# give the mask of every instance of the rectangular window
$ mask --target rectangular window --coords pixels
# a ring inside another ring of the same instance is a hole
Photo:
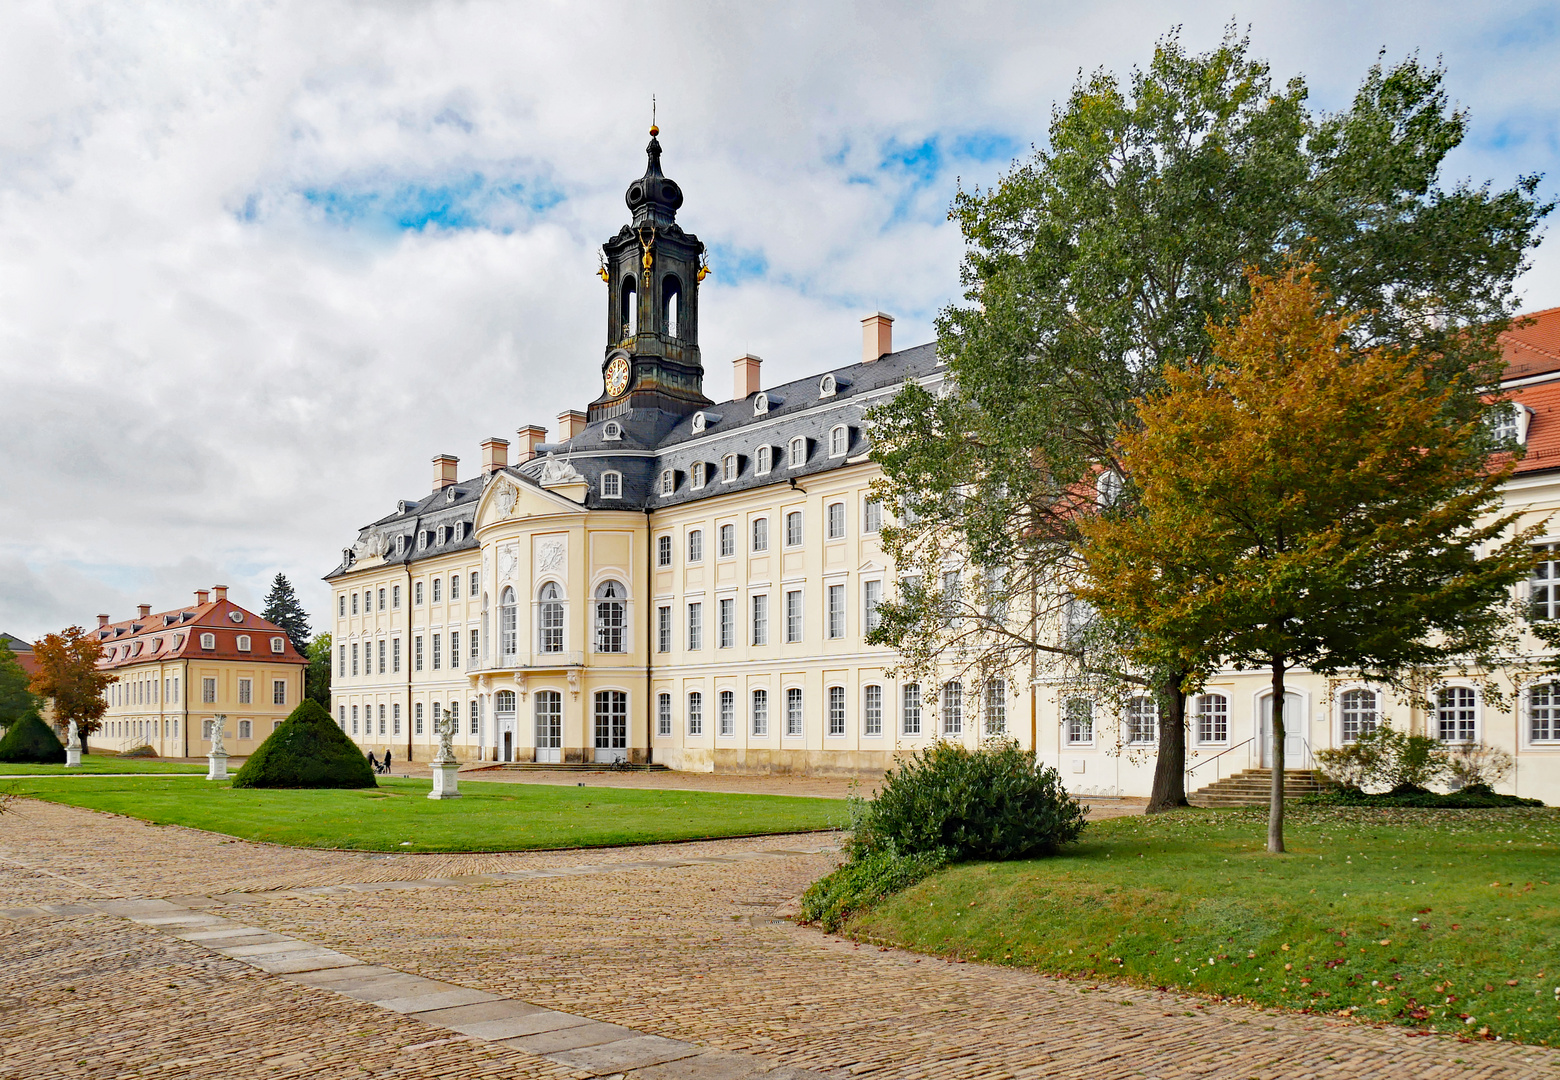
[[[338,677],[346,677],[347,651],[347,646],[344,644],[340,644],[338,654],[338,668],[337,673]]]
[[[1085,698],[1071,698],[1066,701],[1066,723],[1067,743],[1075,745],[1092,744],[1094,740],[1093,717],[1093,701]]]
[[[449,597],[452,602],[460,599],[460,576],[454,575],[450,578],[449,589]]]
[[[355,678],[359,673],[359,643],[355,642],[351,644],[351,673]]]
[[[386,610],[386,589],[382,587],[378,589],[378,610],[382,611]]]
[[[401,588],[399,584],[392,587],[392,607],[398,610],[401,606]]]
[[[962,735],[963,725],[963,688],[961,683],[955,681],[944,684],[942,714],[944,735]]]
[[[1529,584],[1529,619],[1536,621],[1546,621],[1560,617],[1560,543],[1536,544],[1532,549],[1537,560],[1530,573]]]
[[[1228,741],[1228,705],[1226,697],[1219,694],[1205,694],[1198,697],[1196,706],[1198,741],[1202,743],[1222,743]]]
[[[754,689],[751,696],[751,720],[752,734],[757,737],[767,737],[768,717],[768,694],[766,689]]]
[[[731,598],[723,598],[718,601],[719,635],[719,648],[734,648],[735,622],[735,600]]]
[[[287,684],[285,680],[273,680],[273,705],[285,705],[287,702],[287,697],[286,690]]]
[[[1362,736],[1373,732],[1377,725],[1377,699],[1374,691],[1357,689],[1344,692],[1340,700],[1341,728],[1342,741],[1346,743],[1356,741]]]
[[[1129,743],[1145,744],[1157,742],[1158,703],[1152,698],[1140,695],[1129,700],[1126,707],[1126,715],[1128,738]]]
[[[728,737],[735,735],[735,695],[733,691],[726,690],[719,693],[719,735]]]
[[[419,671],[423,670],[423,662],[424,658],[423,647],[423,635],[414,635],[413,658],[413,671]]]
[[[359,708],[356,704],[351,707],[351,730],[354,735],[358,734],[359,726]],[[209,733],[207,737],[209,740]]]
[[[473,628],[468,632],[469,650],[469,666],[475,667],[479,659],[479,629]]]
[[[691,651],[702,649],[702,603],[689,603],[688,608],[687,641],[687,648]]]
[[[768,551],[768,518],[759,518],[752,521],[752,551],[756,553]]]
[[[702,695],[698,692],[692,692],[688,694],[687,715],[687,731],[690,736],[702,736]]]
[[[396,638],[391,640],[392,666],[392,673],[399,673],[401,669],[401,660],[400,639]]]
[[[480,579],[478,571],[471,571],[469,578],[469,583],[468,596],[473,599],[477,599],[479,592],[479,583]]]
[[[828,735],[833,736],[844,736],[846,727],[845,688],[841,686],[828,687]]]
[[[387,661],[386,642],[382,638],[378,643],[378,664],[377,669],[379,674],[385,674],[387,667]]]
[[[882,735],[882,687],[877,685],[869,685],[864,688],[863,699],[863,736],[874,737]]]
[[[240,720],[238,723],[238,739],[245,740],[252,738],[252,722],[248,720]]]
[[[354,617],[359,614],[359,595],[356,591],[350,594],[351,609],[351,613]]]
[[[252,704],[252,679],[240,678],[238,681],[238,700],[240,704]]]
[[[216,678],[210,677],[202,678],[202,702],[208,704],[216,703],[217,698],[217,682]]]
[[[827,636],[833,640],[845,637],[845,585],[829,585],[827,589]]]
[[[661,653],[667,653],[671,651],[672,645],[672,610],[669,604],[657,607],[657,651]]]
[[[480,734],[480,720],[479,703],[478,699],[473,699],[470,703],[470,707],[468,713],[468,734],[473,737],[478,737]]]
[[[442,578],[435,578],[432,582],[432,596],[431,598],[433,603],[438,603],[442,602]]]
[[[1438,692],[1437,703],[1438,738],[1443,742],[1470,742],[1475,741],[1477,720],[1475,691],[1466,687],[1445,687]]]
[[[689,530],[687,537],[688,552],[687,561],[691,564],[702,562],[702,529]]]
[[[733,557],[735,553],[735,524],[724,524],[718,527],[718,553],[721,558]]]
[[[882,590],[883,584],[881,580],[871,580],[863,582],[863,621],[866,632],[870,633],[881,625],[881,617],[879,611],[882,598]]]
[[[398,737],[401,733],[401,712],[399,702],[392,704],[392,733]]]
[[[786,690],[786,735],[790,737],[801,737],[804,731],[803,708],[803,692],[801,688],[793,687]]]
[[[800,642],[803,638],[803,630],[802,619],[803,613],[802,594],[800,590],[786,591],[785,597],[786,611],[786,639],[788,643]]]
[[[1533,686],[1528,693],[1528,702],[1530,742],[1549,742],[1560,739],[1560,683],[1546,683]]]
[[[659,737],[670,737],[672,733],[672,696],[668,693],[660,693],[657,700],[657,733]]]
[[[842,539],[845,535],[845,506],[843,502],[837,502],[827,505],[827,539]]]
[[[752,600],[752,645],[757,646],[763,646],[768,644],[768,595],[753,595]]]
[[[1006,682],[999,679],[990,679],[985,686],[985,735],[989,737],[1005,734],[1006,725]]]
[[[460,660],[459,631],[452,631],[450,634],[450,667],[453,669],[458,669]]]
[[[657,566],[663,568],[670,567],[672,563],[673,541],[671,535],[664,535],[657,538]]]
[[[418,581],[414,583],[413,592],[413,602],[414,606],[419,606],[423,604],[423,581]]]
[[[787,547],[797,547],[803,543],[803,515],[801,511],[793,511],[785,514],[785,543]]]
[[[722,463],[722,481],[728,483],[735,481],[738,475],[738,459],[736,454],[729,454],[724,456]]]
[[[424,707],[422,702],[414,703],[413,710],[413,733],[417,735],[423,734]]]
[[[431,635],[431,666],[433,670],[440,670],[442,665],[442,634],[436,633]]]
[[[346,594],[338,594],[338,617],[342,618],[346,617]]]
[[[874,534],[880,532],[882,524],[882,505],[880,500],[868,497],[863,501],[862,532],[866,534]]]

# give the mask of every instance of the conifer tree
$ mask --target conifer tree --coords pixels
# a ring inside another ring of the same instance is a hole
[[[4,640],[0,637],[0,728],[7,728],[29,710],[38,708],[40,704],[38,697],[29,688],[30,678]]]
[[[280,627],[285,631],[294,648],[302,655],[306,656],[311,634],[308,616],[296,596],[293,588],[285,574],[278,572],[266,597],[262,617]]]

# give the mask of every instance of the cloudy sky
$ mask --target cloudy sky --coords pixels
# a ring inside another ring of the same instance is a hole
[[[1443,56],[1453,96],[1472,111],[1472,139],[1453,159],[1451,175],[1504,185],[1537,170],[1554,198],[1560,149],[1560,8],[1551,3],[1113,3],[807,4],[424,2],[6,2],[0,20],[0,629],[29,637],[144,602],[171,607],[215,582],[256,606],[274,572],[288,573],[313,613],[326,612],[325,574],[361,525],[429,487],[432,454],[457,453],[465,476],[480,466],[480,440],[585,404],[596,393],[603,324],[595,248],[626,220],[622,190],[642,169],[651,94],[657,95],[667,171],[687,193],[681,220],[710,246],[715,273],[704,285],[700,329],[711,397],[729,397],[729,359],[749,351],[765,357],[768,383],[855,360],[860,317],[878,308],[896,315],[896,344],[929,341],[934,313],[955,297],[961,240],[944,215],[957,182],[985,185],[1044,135],[1051,108],[1081,70],[1139,65],[1174,24],[1192,49],[1210,48],[1233,18],[1282,79],[1304,73],[1317,108],[1342,108],[1376,54]],[[1539,248],[1523,286],[1528,309],[1560,305],[1560,243]]]

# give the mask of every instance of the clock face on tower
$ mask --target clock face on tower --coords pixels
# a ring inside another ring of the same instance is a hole
[[[618,396],[626,390],[629,381],[631,369],[628,357],[618,356],[613,359],[608,366],[605,375],[605,389],[609,396]]]

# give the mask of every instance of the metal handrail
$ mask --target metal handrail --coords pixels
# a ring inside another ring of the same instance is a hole
[[[1197,769],[1205,765],[1216,761],[1224,755],[1249,744],[1255,740],[1253,737],[1231,747],[1190,767],[1185,770],[1188,776]]]

